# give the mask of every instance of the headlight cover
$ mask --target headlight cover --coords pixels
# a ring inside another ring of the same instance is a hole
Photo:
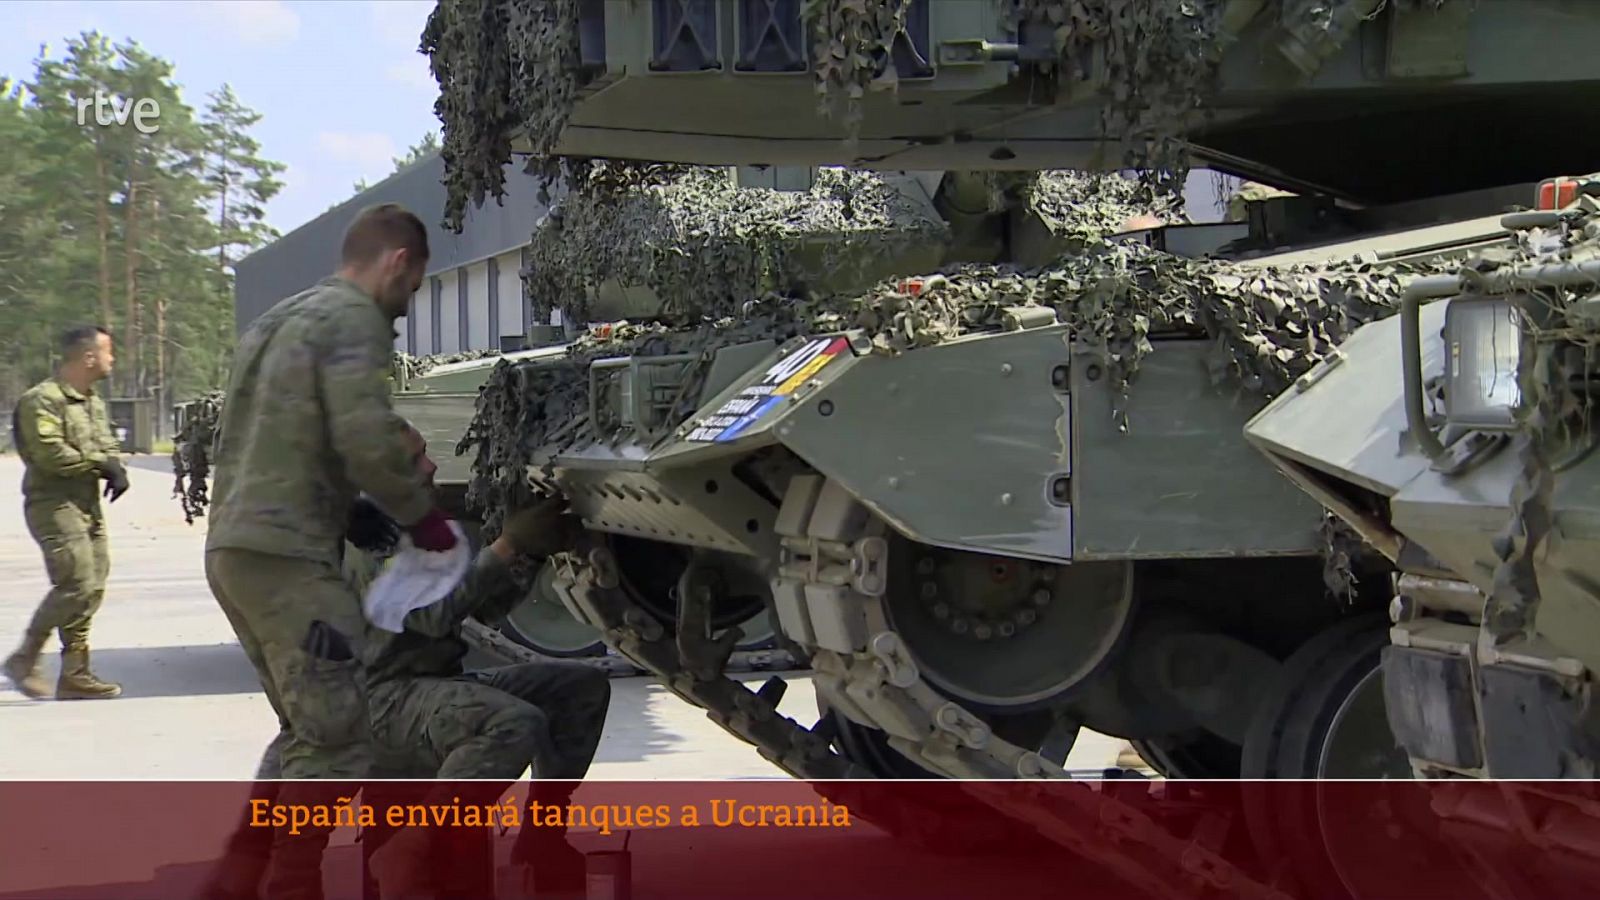
[[[1459,297],[1448,301],[1444,324],[1446,417],[1450,424],[1483,430],[1506,431],[1516,428],[1516,412],[1522,400],[1516,372],[1524,343],[1520,323],[1512,301],[1504,297]]]

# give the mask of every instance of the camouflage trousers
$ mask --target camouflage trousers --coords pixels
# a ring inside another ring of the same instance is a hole
[[[28,628],[29,635],[42,636],[56,631],[64,648],[86,649],[92,619],[102,603],[110,564],[108,543],[104,520],[98,512],[91,513],[74,503],[55,500],[41,500],[25,504],[24,516],[30,533],[42,551],[51,588],[37,609]]]
[[[361,647],[365,626],[358,597],[332,565],[236,549],[218,549],[207,552],[204,565],[210,587],[259,677],[268,700],[279,719],[280,735],[273,745],[279,770],[268,778],[359,780],[368,777],[372,762],[371,733]]]
[[[592,764],[609,710],[610,682],[604,670],[577,663],[542,662],[521,664],[453,676],[398,679],[373,685],[371,697],[375,744],[379,760],[394,760],[401,767],[387,777],[434,778],[444,781],[430,786],[387,783],[367,792],[383,823],[389,804],[448,803],[454,797],[475,805],[495,802],[530,768],[532,777],[527,800],[550,806],[565,805]],[[565,828],[523,824],[509,856],[513,863],[529,863],[572,848],[565,846]],[[466,871],[460,862],[472,848],[452,847],[460,831],[449,829],[433,835],[433,859],[458,857],[442,864],[442,870]],[[387,839],[387,828],[374,835],[374,850]],[[465,788],[459,780],[475,781]]]
[[[388,681],[372,687],[371,704],[374,738],[380,755],[391,758],[406,756],[432,778],[514,781],[529,767],[537,780],[582,780],[594,758],[609,707],[610,683],[604,670],[578,663],[539,662],[508,666],[447,677],[423,677]]]

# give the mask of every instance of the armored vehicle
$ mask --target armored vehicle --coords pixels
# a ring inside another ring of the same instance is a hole
[[[1593,543],[1600,510],[1600,463],[1595,462],[1595,344],[1600,325],[1600,177],[1555,178],[1539,184],[1534,210],[1505,217],[1516,245],[1476,255],[1454,271],[1409,283],[1400,316],[1356,330],[1333,357],[1308,373],[1306,389],[1279,398],[1250,421],[1246,434],[1286,475],[1355,528],[1398,568],[1380,677],[1390,723],[1419,775],[1540,779],[1597,777],[1600,729],[1591,706],[1600,597]]]
[[[1357,2],[965,3],[527,3],[493,4],[507,28],[486,28],[478,5],[441,2],[422,37],[440,83],[453,210],[492,193],[511,149],[579,185],[598,164],[618,181],[661,162],[731,165],[777,178],[786,165],[942,171],[939,191],[958,197],[974,171],[1135,167],[1144,185],[1170,191],[1193,159],[1300,195],[1254,202],[1244,234],[1168,227],[1109,244],[1098,234],[1029,251],[1026,228],[1005,228],[989,265],[884,282],[860,297],[762,299],[735,311],[707,299],[699,329],[580,355],[568,382],[587,414],[554,411],[537,396],[548,380],[499,368],[467,442],[490,521],[523,476],[571,498],[594,538],[558,564],[554,589],[611,644],[798,775],[835,771],[1009,777],[1055,773],[1078,727],[1131,737],[1167,775],[1410,775],[1369,688],[1386,636],[1389,562],[1324,522],[1323,510],[1264,465],[1239,432],[1260,403],[1287,390],[1356,326],[1394,311],[1405,271],[1433,272],[1443,256],[1503,241],[1504,190],[1594,150],[1592,133],[1493,154],[1461,153],[1447,125],[1476,109],[1536,118],[1596,84],[1579,36],[1600,36],[1600,13],[1558,3]],[[773,721],[770,697],[717,679],[730,641],[707,638],[733,596],[763,587],[780,623],[780,642],[810,660],[826,715],[810,732]],[[680,567],[629,565],[641,546],[677,548]],[[1572,48],[1535,70],[1514,49],[1552,43]],[[478,115],[486,89],[507,114],[493,122]],[[729,315],[756,329],[708,326]]]

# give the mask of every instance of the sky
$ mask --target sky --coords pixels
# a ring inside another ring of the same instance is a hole
[[[29,81],[42,44],[48,44],[53,58],[64,56],[65,39],[96,29],[116,43],[131,39],[172,64],[186,104],[202,110],[207,94],[227,82],[241,102],[264,116],[251,130],[265,158],[287,164],[283,188],[266,207],[266,222],[284,234],[350,197],[358,179],[374,183],[391,174],[392,159],[442,125],[432,111],[438,91],[425,56],[417,52],[421,32],[434,3],[428,0],[91,0],[3,0],[5,28],[0,30],[0,76]]]

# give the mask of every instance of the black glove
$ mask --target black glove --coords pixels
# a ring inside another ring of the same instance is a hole
[[[107,460],[100,464],[99,469],[100,474],[107,482],[104,492],[105,497],[114,502],[129,489],[130,484],[126,471],[118,459],[113,458]]]
[[[400,526],[374,503],[366,498],[358,498],[351,506],[347,522],[345,537],[350,544],[366,552],[382,554],[393,550],[397,544],[401,533]]]
[[[506,516],[501,528],[501,535],[520,553],[534,557],[545,557],[569,549],[583,531],[581,521],[567,510],[567,498],[558,495],[543,498]]]

